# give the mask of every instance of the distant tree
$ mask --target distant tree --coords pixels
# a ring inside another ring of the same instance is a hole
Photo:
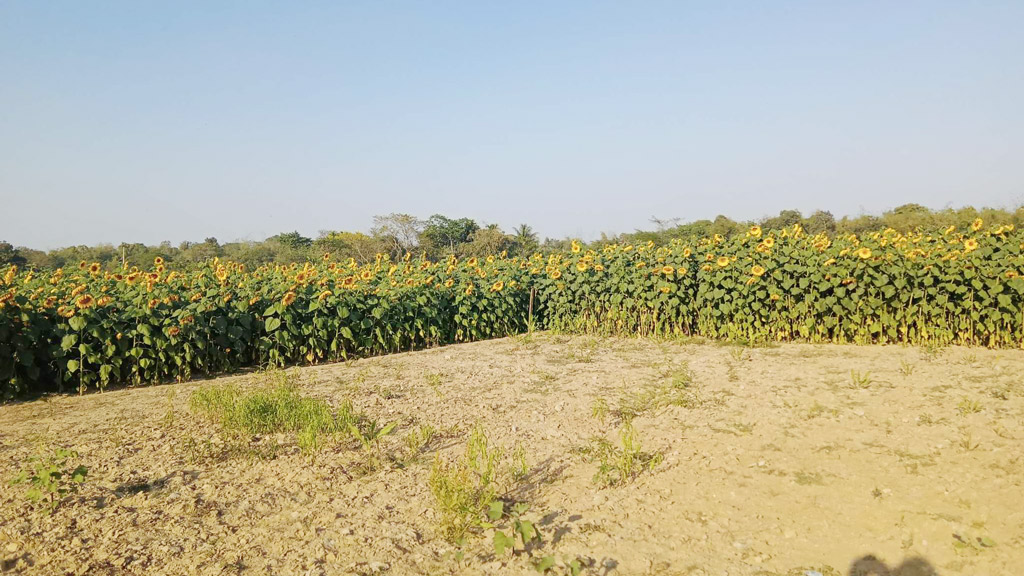
[[[282,233],[267,239],[270,241],[275,241],[286,247],[294,249],[301,249],[310,247],[312,244],[312,239],[301,235],[298,231],[292,231],[294,232]]]
[[[484,256],[498,254],[503,251],[509,250],[513,245],[513,239],[505,234],[497,225],[492,224],[473,233],[471,240],[466,246],[466,254],[473,256]]]
[[[515,250],[517,254],[524,257],[528,257],[538,250],[540,246],[537,235],[529,225],[522,224],[513,230],[512,241]]]
[[[408,214],[393,213],[385,216],[375,216],[371,234],[383,243],[385,249],[396,259],[401,257],[407,252],[414,252],[418,246],[419,237],[423,227],[423,223],[415,217]]]
[[[23,266],[27,261],[13,245],[5,241],[0,241],[0,265],[12,265]]]
[[[803,221],[803,217],[800,211],[796,210],[781,210],[777,216],[763,219],[760,224],[762,228],[770,230],[779,230],[790,227]]]
[[[435,255],[443,253],[459,253],[463,245],[470,241],[471,236],[479,229],[479,225],[473,220],[468,218],[452,219],[436,213],[426,221],[420,234],[421,246],[429,252]]]
[[[832,234],[836,232],[836,222],[834,216],[828,211],[817,210],[805,219],[802,224],[805,230],[811,234],[817,234],[821,233]]]
[[[350,257],[358,262],[365,262],[372,261],[376,254],[384,250],[383,244],[380,240],[365,234],[357,232],[331,231],[321,231],[319,236],[314,242],[314,249],[320,253],[330,253],[334,260],[346,260]]]

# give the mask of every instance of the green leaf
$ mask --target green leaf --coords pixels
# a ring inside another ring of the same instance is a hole
[[[544,573],[546,572],[555,566],[555,561],[554,557],[549,555],[542,558],[537,561],[534,566],[535,570],[540,573]]]
[[[80,331],[85,328],[87,323],[86,319],[80,316],[75,316],[69,319],[69,324],[72,329],[76,331]]]
[[[488,510],[488,516],[490,520],[495,521],[499,520],[504,514],[504,503],[500,501],[495,501],[490,503]]]
[[[77,360],[69,360],[67,363],[67,368],[70,373],[74,373],[78,370],[80,366],[80,362]]]
[[[493,538],[493,543],[494,549],[497,555],[503,555],[507,549],[514,549],[514,541],[502,531],[495,531]]]
[[[276,317],[270,317],[265,319],[265,328],[268,333],[271,333],[277,330],[281,325],[281,320]]]

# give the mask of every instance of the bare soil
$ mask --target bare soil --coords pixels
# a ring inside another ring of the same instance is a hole
[[[747,349],[708,343],[534,335],[354,361],[342,364],[291,369],[304,393],[338,406],[345,399],[383,422],[400,422],[382,446],[385,464],[372,471],[359,447],[348,440],[329,445],[312,457],[300,453],[293,434],[234,442],[214,423],[189,411],[189,394],[198,387],[227,382],[255,386],[256,375],[0,405],[0,556],[0,572],[32,574],[283,574],[534,574],[530,557],[581,558],[589,574],[636,574],[844,576],[871,564],[905,574],[1016,574],[1024,562],[1024,351],[797,345]],[[467,539],[462,561],[437,531],[438,517],[427,481],[436,453],[452,459],[463,451],[468,431],[482,423],[492,441],[510,451],[518,438],[526,448],[530,473],[510,488],[510,497],[527,502],[544,535],[543,547],[514,557],[495,557],[488,532]],[[618,443],[617,408],[635,392],[666,385],[686,369],[694,374],[684,403],[650,410],[632,421],[646,451],[662,453],[662,463],[623,486],[602,488],[592,481],[598,465],[579,454],[597,436]],[[55,446],[71,447],[89,469],[88,481],[49,516],[33,510],[24,499],[24,487],[6,484],[32,456]],[[414,454],[405,439],[423,424],[435,426],[440,436]],[[591,410],[602,398],[612,411],[601,421]],[[280,445],[275,458],[266,457],[274,441]]]

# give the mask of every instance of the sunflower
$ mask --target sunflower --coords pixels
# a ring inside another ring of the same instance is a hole
[[[762,241],[764,245],[765,245],[769,248],[770,248],[774,246],[775,241],[774,237],[770,236],[768,236]]]
[[[148,303],[148,308],[152,310],[153,309],[157,307],[160,303],[160,299],[151,299]]]
[[[97,274],[99,273],[101,269],[101,265],[98,263],[93,262],[89,267],[89,270],[90,274]]]
[[[453,279],[449,279],[444,282],[444,286],[447,288],[453,287],[454,281]]]
[[[964,241],[964,248],[965,252],[970,252],[977,249],[979,245],[977,239],[969,238]]]
[[[576,264],[576,270],[579,272],[583,272],[587,270],[587,266],[586,262],[582,261],[581,261]]]
[[[158,256],[154,258],[154,265],[156,266],[160,266],[164,264],[164,260],[162,257]]]
[[[661,273],[667,276],[671,276],[675,271],[675,270],[671,265],[666,265],[661,268]]]
[[[470,267],[474,267],[478,264],[478,260],[476,257],[472,257],[467,260],[466,265]]]
[[[983,226],[983,220],[980,218],[976,218],[971,225],[971,230],[976,231],[980,230]]]
[[[550,277],[557,280],[557,279],[561,278],[562,274],[561,270],[557,269],[555,269],[550,273]]]
[[[87,268],[88,267],[88,263],[86,261],[82,260],[79,264],[78,267],[83,270]]]
[[[503,289],[505,285],[504,282],[499,280],[492,285],[490,290],[493,292],[499,292]]]
[[[360,275],[361,279],[366,280],[370,280],[373,276],[373,272],[368,269],[363,271]]]
[[[322,257],[323,261],[325,261],[325,262],[330,260],[331,256],[330,252],[325,252]]]
[[[464,293],[466,296],[473,294],[474,286],[471,284],[466,287]]]
[[[572,253],[579,253],[581,250],[581,246],[577,241],[573,240],[571,245],[571,249]]]
[[[751,274],[756,277],[760,277],[764,275],[766,271],[762,266],[758,265],[754,265],[751,269]]]
[[[666,294],[670,292],[671,290],[672,289],[668,286],[662,286],[660,289],[661,292]]]
[[[169,328],[168,328],[167,332],[170,337],[175,337],[180,334],[180,328],[177,326],[173,326]]]
[[[291,305],[296,299],[296,294],[292,291],[288,291],[282,299],[282,304],[287,307]]]
[[[731,260],[727,257],[724,256],[720,257],[716,260],[716,264],[720,267],[725,267],[729,265],[730,261]]]
[[[760,238],[762,234],[762,230],[760,226],[755,225],[751,227],[749,231],[749,235],[756,238]]]
[[[321,301],[328,297],[332,295],[332,292],[329,290],[323,290],[318,296],[318,301]]]
[[[857,256],[862,259],[869,259],[872,255],[872,251],[866,247],[862,247],[855,252]]]
[[[86,309],[90,308],[94,306],[96,302],[92,296],[88,294],[85,294],[78,297],[75,301],[75,305],[80,309]]]
[[[770,300],[773,301],[777,301],[781,299],[781,296],[778,294],[771,294],[770,296]]]

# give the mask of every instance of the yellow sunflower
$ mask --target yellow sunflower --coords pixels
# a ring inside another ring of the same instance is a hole
[[[296,299],[296,294],[292,291],[288,291],[282,299],[282,304],[287,307],[291,305]]]
[[[490,290],[493,292],[500,292],[505,287],[504,282],[499,280],[492,285]]]
[[[969,238],[964,241],[964,248],[965,252],[970,252],[977,249],[979,245],[977,239]]]
[[[751,227],[749,231],[749,235],[756,238],[760,238],[762,234],[762,230],[760,226],[755,225]]]
[[[980,230],[983,226],[983,220],[980,218],[976,218],[971,225],[971,230],[976,231]]]
[[[94,306],[96,301],[90,294],[85,294],[78,297],[75,302],[76,306],[80,309],[86,309],[90,308]]]
[[[731,260],[727,257],[724,256],[720,257],[716,260],[716,264],[720,267],[725,267],[729,265],[730,261]]]
[[[751,274],[756,277],[760,277],[764,275],[766,271],[762,266],[758,265],[754,265],[751,269]]]

